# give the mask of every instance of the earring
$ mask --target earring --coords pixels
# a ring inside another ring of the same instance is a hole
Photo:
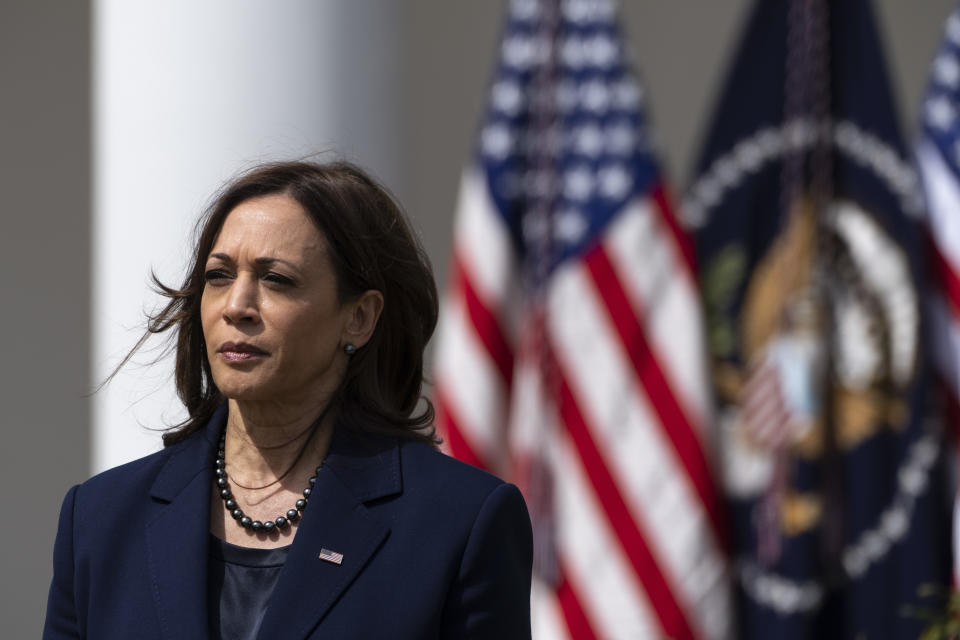
[[[347,356],[351,356],[355,354],[357,350],[357,347],[351,343],[348,343],[344,345],[343,349]]]

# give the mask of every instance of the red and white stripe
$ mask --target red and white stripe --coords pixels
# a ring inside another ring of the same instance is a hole
[[[918,164],[927,196],[928,228],[931,263],[929,267],[935,283],[928,296],[928,315],[931,326],[932,357],[939,377],[949,402],[948,417],[951,423],[950,428],[956,432],[960,415],[960,184],[955,173],[950,169],[934,145],[925,141],[918,146],[917,153]],[[953,548],[954,552],[954,582],[960,585],[960,496],[954,504]]]
[[[449,287],[442,306],[434,370],[436,403],[439,423],[449,451],[456,457],[481,467],[502,472],[508,462],[505,440],[513,367],[513,339],[510,312],[517,271],[514,262],[514,253],[507,230],[499,222],[482,174],[477,171],[466,171],[461,182]]]
[[[723,638],[731,636],[731,607],[721,513],[707,456],[711,409],[699,305],[690,247],[659,188],[626,206],[586,255],[558,267],[547,288],[542,353],[529,358],[514,355],[523,320],[514,251],[481,172],[469,169],[463,178],[454,246],[454,273],[443,309],[434,375],[440,428],[454,456],[508,474],[512,460],[536,453],[552,470],[556,510],[557,578],[555,584],[536,583],[532,610],[538,638]],[[550,366],[550,380],[540,379],[544,355]]]

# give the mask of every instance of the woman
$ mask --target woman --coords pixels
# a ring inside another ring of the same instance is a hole
[[[532,543],[526,508],[517,488],[436,452],[430,403],[421,401],[423,350],[437,322],[436,288],[426,258],[392,197],[360,169],[344,162],[322,165],[295,162],[269,165],[253,170],[225,188],[203,222],[192,267],[182,289],[160,286],[170,302],[149,324],[149,332],[177,331],[176,385],[190,419],[165,435],[163,451],[98,475],[68,492],[61,512],[44,638],[529,638],[529,597]]]

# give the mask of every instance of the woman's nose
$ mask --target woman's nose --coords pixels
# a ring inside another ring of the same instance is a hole
[[[258,292],[256,279],[240,273],[231,285],[223,312],[224,318],[231,323],[236,324],[247,322],[256,323],[260,321]]]

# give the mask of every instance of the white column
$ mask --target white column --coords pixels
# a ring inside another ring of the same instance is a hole
[[[156,309],[164,300],[149,292],[148,279],[151,268],[168,284],[180,285],[190,256],[193,225],[212,195],[230,177],[259,162],[327,152],[319,157],[347,157],[369,168],[395,189],[401,190],[399,83],[402,43],[395,26],[401,18],[401,3],[341,2],[310,0],[164,0],[96,0],[94,4],[93,109],[94,146],[92,375],[95,382],[103,380],[144,331],[144,311]],[[162,341],[153,340],[92,401],[92,471],[102,470],[161,448],[159,433],[148,429],[172,425],[186,416],[173,390],[171,356],[152,366]]]

